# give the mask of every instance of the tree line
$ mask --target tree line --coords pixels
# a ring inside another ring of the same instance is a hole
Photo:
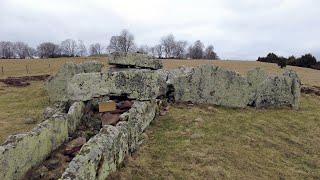
[[[317,60],[311,53],[300,56],[302,57],[296,58],[296,57],[292,55],[287,58],[280,56],[277,55],[273,53],[269,53],[266,57],[259,57],[257,61],[263,62],[274,63],[278,64],[281,68],[287,67],[285,66],[287,65],[296,66],[308,68],[319,69],[320,71],[320,62],[317,62]]]
[[[203,43],[199,40],[189,45],[187,41],[175,39],[174,35],[170,34],[161,38],[158,44],[154,46],[142,45],[138,46],[135,42],[135,36],[124,28],[119,35],[112,36],[108,45],[104,46],[99,43],[94,43],[90,45],[88,50],[82,40],[67,39],[58,44],[51,42],[45,42],[41,43],[35,48],[34,48],[23,42],[18,42],[0,41],[0,58],[4,59],[8,59],[21,58],[19,59],[46,58],[71,57],[97,56],[109,54],[115,51],[126,52],[137,52],[160,58],[185,59],[219,59],[219,57],[215,51],[213,45],[208,45],[206,48]]]

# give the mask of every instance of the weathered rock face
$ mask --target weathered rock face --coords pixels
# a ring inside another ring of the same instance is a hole
[[[128,67],[132,66],[135,67],[153,69],[161,69],[163,66],[162,61],[158,59],[155,59],[149,56],[143,54],[137,53],[128,53],[118,52],[114,52],[109,60],[109,64],[112,65]]]
[[[249,105],[253,105],[251,106],[255,105],[253,104],[257,98],[256,96],[257,92],[257,89],[262,82],[268,78],[268,74],[261,68],[255,68],[249,71],[248,70],[247,77],[248,81],[250,90],[249,97]]]
[[[69,135],[73,133],[79,124],[83,113],[84,102],[75,102],[69,110],[68,114],[62,113],[61,111],[57,112],[46,120],[40,124],[31,131],[26,133],[10,136],[0,147],[0,179],[4,180],[19,179],[23,178],[26,172],[49,156],[51,152],[57,148],[68,139]]]
[[[296,73],[292,71],[288,71],[281,76],[275,77],[269,77],[261,83],[259,85],[257,89],[256,95],[256,99],[254,103],[254,106],[259,107],[277,107],[286,106],[296,108],[298,108],[300,103],[300,92],[301,84],[299,79]]]
[[[47,89],[50,100],[54,102],[59,101],[67,101],[67,96],[66,98],[67,90],[67,84],[70,79],[75,75],[81,73],[97,72],[101,72],[101,70],[103,66],[103,64],[93,61],[94,62],[89,62],[78,64],[76,64],[72,62],[68,62],[63,65],[59,70],[56,75],[52,76],[48,79],[47,85]]]
[[[160,69],[156,71],[156,72],[160,74],[162,78],[166,80],[167,84],[170,85],[173,83],[173,79],[177,77],[178,76],[183,76],[188,74],[192,72],[193,68],[181,66],[177,69],[170,70],[164,69]]]
[[[110,173],[114,172],[124,160],[125,156],[133,152],[139,143],[139,140],[143,131],[155,117],[158,104],[156,100],[145,102],[135,102],[132,107],[127,113],[128,121],[122,121],[117,124],[116,127],[108,125],[104,126],[97,135],[89,140],[82,148],[76,157],[70,162],[69,166],[63,174],[61,179],[67,180],[74,179],[106,179]]]
[[[225,106],[230,107],[244,107],[248,105],[249,99],[249,86],[246,78],[241,76],[235,72],[226,70],[222,68],[209,65],[200,65],[191,70],[191,72],[183,76],[178,76],[173,80],[174,92],[176,101],[192,102],[197,103],[205,103]]]
[[[77,74],[69,81],[68,86],[68,98],[72,100],[81,101],[85,101],[98,97],[106,95],[109,96],[116,96],[127,95],[129,99],[146,100],[154,99],[161,95],[165,94],[166,88],[166,84],[164,80],[160,76],[160,75],[150,70],[129,70],[127,71],[112,72],[98,73],[93,73]]]
[[[45,121],[28,133],[10,136],[5,143],[0,146],[0,179],[5,180],[17,179],[21,179],[29,169],[41,162],[55,149],[68,139],[68,125],[67,116],[62,114],[56,114],[53,118]]]

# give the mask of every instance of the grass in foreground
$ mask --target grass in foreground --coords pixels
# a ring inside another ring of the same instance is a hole
[[[175,106],[170,109],[168,114],[157,119],[154,124],[147,130],[148,140],[134,156],[130,158],[124,168],[112,175],[111,179],[320,179],[320,97],[303,95],[301,109],[297,110],[285,109],[278,110],[274,109],[230,109],[216,106],[213,110],[208,110],[205,106],[201,107]]]
[[[26,87],[8,87],[2,83],[0,83],[0,143],[6,139],[8,135],[12,134],[16,134],[22,132],[26,132],[32,129],[39,121],[42,114],[45,109],[49,104],[49,101],[46,90],[44,88],[44,82],[40,81],[31,82],[31,85]],[[25,119],[29,117],[33,118],[36,122],[32,124],[25,124]]]

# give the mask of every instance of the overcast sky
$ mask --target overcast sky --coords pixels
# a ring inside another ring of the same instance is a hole
[[[320,0],[173,0],[63,0],[0,0],[0,41],[24,41],[36,47],[40,42],[47,41],[58,43],[67,38],[81,39],[88,45],[94,42],[98,42],[107,45],[111,36],[117,34],[123,29],[127,29],[134,34],[138,45],[154,45],[159,43],[161,37],[171,33],[179,40],[187,40],[190,44],[199,39],[206,45],[213,44],[218,55],[223,59],[256,60],[258,56],[264,56],[271,51],[283,56],[294,55],[299,55],[310,52],[320,59]]]

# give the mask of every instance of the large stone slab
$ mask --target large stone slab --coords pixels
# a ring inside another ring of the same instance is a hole
[[[176,101],[190,102],[197,103],[205,103],[218,105],[230,107],[246,107],[249,101],[249,87],[248,83],[247,78],[240,75],[235,72],[223,69],[224,68],[217,67],[210,65],[201,65],[194,68],[188,73],[184,75],[175,77],[173,80],[174,94]]]
[[[78,74],[71,78],[68,84],[68,99],[78,101],[86,101],[98,97],[107,95],[108,96],[117,96],[126,95],[129,99],[146,100],[154,99],[159,96],[164,95],[166,91],[166,85],[165,81],[161,78],[159,74],[151,70],[135,69],[137,70],[119,71],[113,72],[109,71],[104,73],[90,73]]]
[[[286,106],[295,108],[299,108],[300,100],[300,92],[301,84],[300,80],[295,72],[291,71],[289,71],[280,76],[269,77],[261,83],[259,85],[256,92],[256,99],[254,103],[254,106],[259,107],[279,107]]]
[[[153,69],[161,69],[163,66],[162,61],[158,59],[156,59],[147,55],[138,53],[129,53],[117,52],[113,52],[109,60],[109,64],[112,65],[120,66],[125,67],[135,67]]]
[[[93,61],[94,62],[87,62],[79,64],[76,64],[72,62],[68,62],[63,65],[58,71],[56,75],[50,77],[47,82],[47,90],[50,100],[54,102],[61,101],[67,101],[67,96],[66,98],[67,90],[67,84],[70,79],[76,74],[82,73],[101,72],[101,70],[103,66],[101,63]]]

